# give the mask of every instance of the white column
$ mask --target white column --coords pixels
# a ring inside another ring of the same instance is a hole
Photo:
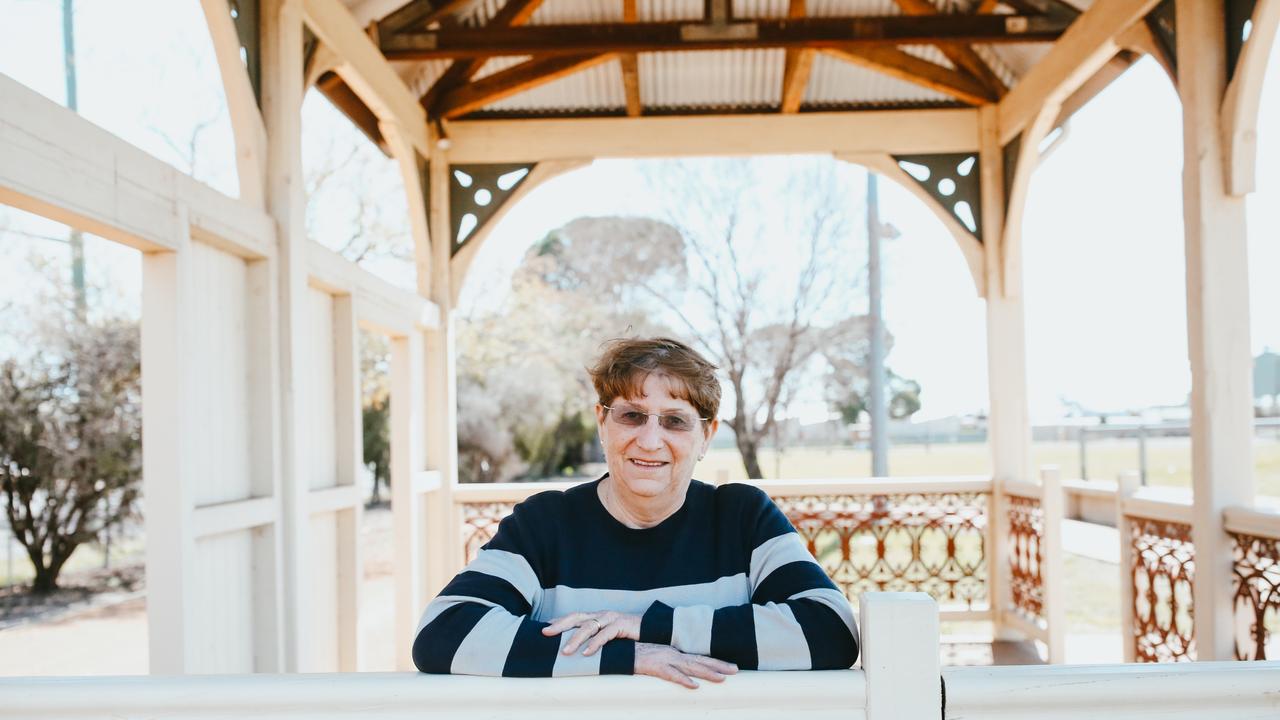
[[[363,652],[359,623],[361,589],[363,582],[360,546],[360,532],[363,503],[363,490],[359,481],[363,462],[362,405],[360,369],[360,340],[353,295],[333,296],[333,332],[335,359],[335,427],[336,477],[338,486],[352,487],[352,503],[349,507],[337,510],[335,514],[337,545],[336,551],[338,582],[338,670],[352,673],[360,669]]]
[[[457,482],[457,399],[455,357],[456,353],[451,279],[452,229],[450,218],[450,180],[448,159],[436,144],[432,134],[433,150],[428,164],[429,182],[429,201],[428,214],[432,254],[430,298],[439,307],[440,321],[437,327],[427,332],[425,347],[426,395],[427,468],[440,473],[440,490],[433,494],[428,504],[427,532],[443,564],[436,579],[446,579],[462,567],[460,513],[453,503],[453,489]],[[435,587],[429,590],[434,593],[441,588]]]
[[[188,671],[190,656],[196,652],[189,632],[197,620],[194,607],[195,539],[191,524],[194,510],[193,473],[190,461],[198,409],[192,406],[197,377],[190,363],[184,362],[184,352],[189,346],[190,237],[183,220],[178,251],[143,254],[141,346],[142,378],[144,510],[147,536],[146,550],[149,663],[151,674],[182,674]]]
[[[1136,661],[1136,651],[1134,637],[1134,565],[1135,559],[1129,523],[1125,510],[1126,501],[1136,493],[1139,487],[1139,475],[1134,470],[1118,474],[1115,501],[1116,526],[1119,537],[1119,611],[1123,660],[1128,664]]]
[[[1192,375],[1191,428],[1194,505],[1192,535],[1196,558],[1193,602],[1198,660],[1222,660],[1233,658],[1232,545],[1223,528],[1222,511],[1228,505],[1251,505],[1254,499],[1251,365],[1245,199],[1228,194],[1224,169],[1224,144],[1220,113],[1226,82],[1224,0],[1177,0],[1178,30],[1177,56],[1184,133],[1183,209],[1185,238],[1188,342]]]
[[[417,474],[425,467],[425,380],[422,336],[415,330],[409,336],[391,338],[390,438],[394,560],[395,604],[395,661],[397,670],[413,670],[408,649],[416,624],[427,602],[425,559],[429,550],[429,539],[425,536],[422,500],[415,487]]]
[[[306,309],[307,290],[304,181],[301,160],[301,107],[303,95],[303,23],[297,0],[263,0],[260,4],[262,60],[262,101],[268,139],[267,205],[278,229],[277,264],[281,487],[283,541],[284,613],[284,670],[295,671],[299,668],[299,649],[302,644],[306,579],[305,549],[309,515],[306,478],[299,476],[304,465],[299,435],[301,406],[298,388],[304,376],[302,370],[307,358],[299,356],[305,345],[303,315]]]
[[[988,439],[992,460],[993,479],[990,523],[989,590],[996,634],[1002,637],[1001,616],[1011,604],[1010,586],[1011,576],[1007,554],[1008,515],[1002,489],[1003,483],[1010,480],[1027,481],[1030,477],[1030,425],[1026,399],[1025,329],[1022,298],[1010,290],[1018,285],[1019,265],[1005,263],[1004,226],[1005,217],[1003,156],[999,140],[998,113],[993,105],[980,110],[980,145],[979,162],[987,327],[987,353],[989,394]]]

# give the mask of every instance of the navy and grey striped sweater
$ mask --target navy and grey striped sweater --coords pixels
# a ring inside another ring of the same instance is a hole
[[[830,669],[850,667],[858,655],[858,633],[849,603],[814,560],[786,518],[762,490],[743,484],[714,486],[692,480],[682,507],[659,525],[645,529],[630,529],[613,518],[599,501],[596,480],[565,491],[546,491],[521,502],[470,564],[428,605],[418,627],[411,655],[422,672],[521,677],[632,673],[635,641],[615,639],[593,656],[559,654],[559,649],[572,633],[546,638],[541,632],[551,619],[573,612],[615,611],[642,615],[641,642],[669,644],[679,650],[732,662],[745,670]]]

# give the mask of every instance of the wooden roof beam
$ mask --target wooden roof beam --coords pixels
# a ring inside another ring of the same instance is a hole
[[[393,33],[426,29],[431,23],[438,22],[460,11],[473,4],[475,0],[413,0],[407,4],[391,13],[378,23],[379,31]]]
[[[421,105],[432,115],[434,106],[443,95],[463,85],[473,77],[490,57],[482,56],[459,60],[452,63],[422,98]],[[490,21],[486,26],[499,27],[509,27],[522,25],[527,22],[544,0],[509,0]]]
[[[857,112],[808,112],[796,115],[766,114],[622,117],[455,120],[444,125],[452,144],[447,152],[450,163],[506,163],[601,158],[688,157],[692,156],[885,152],[899,154],[974,152],[978,146],[978,113],[972,108],[880,110]]]
[[[626,53],[619,56],[619,61],[624,89],[627,114],[630,117],[640,117],[643,112],[640,89],[638,57],[635,53]],[[623,0],[623,20],[627,23],[634,23],[638,21],[637,0]]]
[[[997,97],[1001,97],[1009,90],[1004,83],[978,54],[968,45],[957,43],[940,43],[935,45],[957,69],[965,72],[994,92]],[[939,14],[938,8],[929,0],[895,0],[900,9],[908,16],[926,16]]]
[[[614,59],[613,55],[601,54],[533,59],[485,77],[449,92],[441,97],[437,109],[441,117],[452,118],[466,114],[498,100],[525,91],[587,68]]]
[[[852,47],[835,50],[823,50],[827,54],[840,59],[950,96],[966,104],[979,105],[998,101],[993,91],[966,74],[938,65],[896,48],[874,47]]]
[[[764,19],[718,25],[701,22],[610,23],[530,26],[510,28],[473,28],[451,27],[435,31],[397,34],[380,33],[381,49],[389,60],[533,55],[537,56],[764,48],[827,49],[945,43],[1018,43],[1055,41],[1068,27],[1069,21],[1054,17],[1011,15],[935,15],[931,16],[844,17]]]
[[[780,111],[785,114],[797,113],[801,107],[808,83],[815,53],[813,50],[804,50],[788,49],[786,53],[781,94]],[[788,17],[792,19],[803,18],[806,14],[806,0],[789,0]]]
[[[1053,105],[1061,105],[1090,78],[1121,50],[1119,39],[1135,22],[1140,22],[1160,0],[1099,0],[1075,20],[1044,57],[1040,59],[999,103],[999,141],[1001,145],[1007,144],[1035,118],[1042,108]]]

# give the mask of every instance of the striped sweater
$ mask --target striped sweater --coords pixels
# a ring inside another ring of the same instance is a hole
[[[761,489],[742,484],[713,485],[692,481],[682,507],[659,525],[645,529],[631,529],[614,519],[599,501],[597,480],[565,491],[542,492],[517,505],[473,561],[428,605],[415,634],[411,656],[421,672],[520,677],[535,677],[633,673],[635,641],[616,638],[593,656],[560,654],[559,650],[573,632],[547,638],[540,632],[554,618],[573,612],[615,611],[642,615],[640,641],[670,645],[679,650],[736,663],[740,668],[767,670],[848,668],[858,657],[858,633],[850,606],[811,555],[782,512]]]

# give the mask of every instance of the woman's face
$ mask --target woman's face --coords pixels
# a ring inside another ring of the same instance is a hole
[[[611,478],[619,482],[624,493],[645,498],[658,498],[677,494],[682,496],[692,477],[694,466],[706,449],[718,426],[718,419],[705,424],[698,417],[698,413],[688,401],[671,395],[672,384],[679,388],[680,381],[667,375],[649,373],[643,384],[643,396],[631,399],[619,397],[608,404],[612,410],[596,405],[597,421]],[[678,414],[693,420],[693,428],[686,431],[673,430],[662,427],[657,417],[646,417],[639,427],[630,426],[618,420],[628,411],[645,413]]]

